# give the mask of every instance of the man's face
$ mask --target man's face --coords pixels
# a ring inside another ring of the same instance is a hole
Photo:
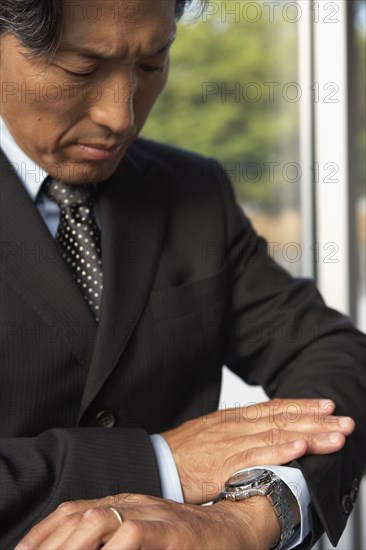
[[[70,183],[97,182],[105,180],[115,171],[127,148],[134,140],[142,128],[153,105],[166,83],[169,65],[169,46],[175,35],[175,0],[99,0],[91,3],[67,0],[64,4],[64,30],[61,44],[53,59],[29,57],[30,51],[25,49],[13,35],[3,35],[1,39],[1,55],[0,76],[2,88],[1,115],[19,146],[51,175]]]

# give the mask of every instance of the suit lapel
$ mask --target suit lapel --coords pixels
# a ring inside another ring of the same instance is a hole
[[[128,154],[113,177],[98,187],[102,234],[102,256],[104,284],[99,332],[83,396],[80,416],[82,415],[108,377],[123,353],[146,304],[154,279],[160,255],[167,211],[162,194],[159,190],[158,182],[150,180],[147,171],[142,168],[142,160],[136,165]]]
[[[41,318],[46,323],[55,324],[69,343],[72,353],[84,367],[87,374],[80,412],[80,418],[114,368],[125,348],[142,313],[152,286],[160,255],[167,211],[158,182],[149,178],[146,160],[144,168],[140,158],[137,165],[128,154],[111,180],[99,184],[98,190],[99,196],[98,200],[102,229],[102,254],[104,286],[99,327],[95,323],[94,319],[64,261],[58,252],[56,245],[36,207],[12,169],[7,159],[0,150],[1,174],[0,201],[0,236],[1,252],[0,265],[2,276]],[[75,327],[87,333],[87,338],[74,338]],[[94,343],[93,334],[97,335]]]
[[[86,368],[89,363],[92,351],[90,343],[90,332],[96,330],[96,325],[93,317],[58,250],[55,242],[35,206],[4,155],[0,149],[1,184],[0,191],[0,236],[1,250],[0,267],[3,277],[9,284],[47,324],[55,324],[60,332],[69,342],[74,355]],[[89,338],[75,338],[74,334],[81,330],[89,332]]]

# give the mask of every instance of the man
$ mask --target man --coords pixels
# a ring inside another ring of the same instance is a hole
[[[6,0],[1,9],[2,154],[1,191],[1,376],[2,408],[0,461],[2,481],[1,510],[1,548],[100,548],[257,548],[309,546],[325,531],[336,544],[353,507],[364,462],[365,339],[344,317],[325,306],[311,281],[294,280],[267,257],[263,240],[257,237],[236,203],[228,180],[213,161],[137,138],[151,108],[167,81],[170,47],[175,37],[177,20],[188,2],[177,0],[64,1]],[[264,404],[216,414],[222,364],[226,364],[250,383],[261,384],[273,400]],[[245,338],[243,328],[257,324],[265,329],[260,342]],[[261,488],[262,494],[233,503],[231,494],[239,487],[240,496],[251,496],[248,480]],[[292,328],[302,335],[291,343],[282,339],[281,333]],[[222,492],[226,479],[244,469]],[[199,506],[209,500],[220,500],[211,506]]]

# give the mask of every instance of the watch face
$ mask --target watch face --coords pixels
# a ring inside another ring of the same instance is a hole
[[[227,482],[227,486],[234,488],[236,487],[248,485],[263,475],[267,473],[267,470],[263,469],[256,469],[248,471],[240,472],[233,475]]]

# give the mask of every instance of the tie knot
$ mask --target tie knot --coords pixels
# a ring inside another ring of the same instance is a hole
[[[60,208],[65,208],[80,205],[92,207],[92,192],[90,184],[82,185],[73,185],[65,183],[61,181],[50,178],[47,178],[43,185],[43,190],[46,195],[57,203]]]

